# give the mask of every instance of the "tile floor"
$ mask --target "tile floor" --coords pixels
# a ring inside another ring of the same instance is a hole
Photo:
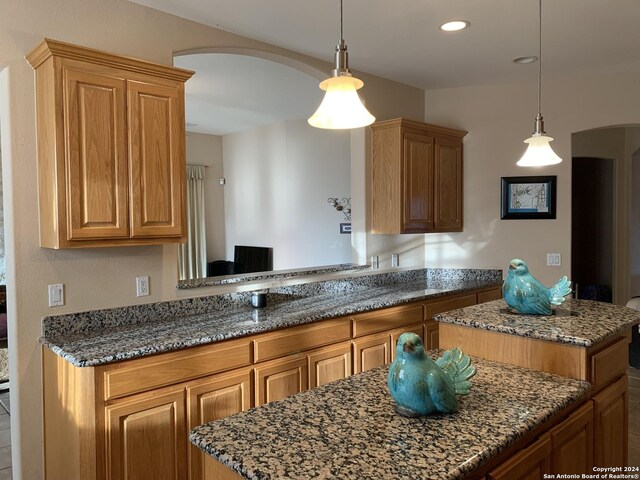
[[[640,466],[640,369],[628,368],[629,384],[629,393],[628,397],[629,407],[629,427],[628,460],[629,466]],[[8,392],[2,392],[0,395],[0,480],[12,480],[11,461],[11,445],[9,413],[7,409],[8,404]]]

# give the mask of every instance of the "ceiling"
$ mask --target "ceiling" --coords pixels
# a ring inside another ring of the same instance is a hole
[[[536,64],[518,65],[511,61],[518,57],[537,54],[538,1],[532,0],[344,0],[344,37],[349,49],[351,68],[426,89],[530,81],[536,79]],[[543,4],[543,77],[578,73],[593,74],[616,71],[640,70],[640,0],[546,0]],[[222,29],[330,61],[339,35],[339,1],[309,0],[133,0],[137,3]],[[462,32],[441,32],[438,25],[453,19],[467,19],[472,25]]]

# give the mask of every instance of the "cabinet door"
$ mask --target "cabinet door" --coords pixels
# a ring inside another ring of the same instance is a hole
[[[439,323],[432,320],[428,320],[424,326],[424,335],[425,349],[430,350],[439,348]]]
[[[624,376],[601,392],[593,397],[594,409],[594,466],[599,467],[627,465],[628,433],[628,412],[627,377]]]
[[[438,138],[435,143],[434,192],[434,231],[462,231],[463,223],[463,205],[462,176],[462,146],[461,141],[442,139]]]
[[[258,406],[270,402],[282,399],[288,396],[304,391],[308,389],[308,372],[307,359],[306,355],[296,355],[255,365],[255,405]]]
[[[350,376],[352,372],[351,342],[344,342],[339,344],[318,349],[307,354],[309,378],[309,387],[314,388],[336,380],[345,378]]]
[[[200,425],[249,409],[251,405],[251,369],[247,368],[212,376],[188,384],[187,389],[188,423],[190,430]],[[189,445],[189,479],[194,480],[215,480],[217,473],[217,466],[215,461],[210,457],[193,445]]]
[[[178,389],[166,389],[130,397],[106,408],[107,448],[107,479],[112,480],[144,480],[153,478],[155,480],[181,480],[187,477],[187,433],[186,426],[184,388]]]
[[[592,402],[588,402],[559,425],[553,428],[550,432],[552,446],[551,471],[555,474],[593,474],[593,409]]]
[[[389,363],[391,362],[391,340],[389,332],[380,333],[359,338],[353,340],[354,356],[354,374],[360,373]]]
[[[433,208],[434,204],[434,190],[433,186],[434,170],[434,160],[433,155],[434,141],[433,137],[407,132],[403,135],[402,181],[403,189],[403,233],[419,233],[432,230],[434,226]]]
[[[125,80],[117,75],[116,69],[111,76],[108,69],[102,74],[70,68],[63,68],[64,102],[64,113],[67,119],[65,142],[65,155],[67,182],[66,196],[67,240],[125,238],[129,237],[128,206],[128,166],[126,145]]]
[[[390,361],[393,362],[396,356],[397,343],[398,339],[402,334],[406,332],[410,332],[414,333],[420,337],[424,341],[424,335],[423,328],[422,324],[415,324],[409,326],[400,328],[390,332]],[[427,349],[425,345],[425,350]]]
[[[183,183],[185,167],[184,130],[183,85],[169,86],[130,81],[127,83],[128,93],[130,181],[131,185],[131,237],[180,237],[183,233],[183,207],[187,202],[182,200],[187,187]]]
[[[550,472],[550,441],[547,435],[529,447],[523,450],[492,471],[487,476],[487,480],[539,480],[544,478],[544,474]]]

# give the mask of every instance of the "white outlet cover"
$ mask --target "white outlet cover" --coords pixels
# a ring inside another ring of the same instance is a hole
[[[136,278],[136,293],[137,297],[146,296],[150,295],[149,288],[149,276],[141,276]]]
[[[559,253],[547,253],[547,266],[561,266],[561,254]]]
[[[49,307],[60,306],[64,306],[64,284],[49,284],[48,287],[48,303]]]

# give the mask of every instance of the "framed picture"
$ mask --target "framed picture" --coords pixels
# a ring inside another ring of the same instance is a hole
[[[557,176],[522,176],[520,177],[501,177],[501,219],[556,219],[556,200]]]
[[[351,234],[351,223],[340,223],[340,234]]]

